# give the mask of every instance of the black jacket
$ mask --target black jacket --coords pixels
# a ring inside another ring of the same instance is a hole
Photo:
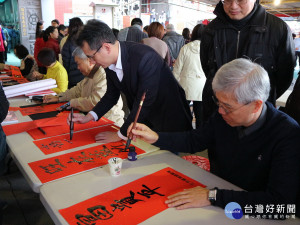
[[[249,19],[242,29],[238,30],[232,23],[224,10],[221,1],[216,7],[214,13],[218,16],[206,28],[202,36],[200,52],[201,63],[207,79],[203,92],[203,100],[204,116],[206,120],[216,109],[211,97],[213,93],[211,85],[216,72],[222,65],[235,59],[243,57],[251,60],[263,66],[268,73],[271,84],[271,88],[269,101],[275,104],[276,99],[280,97],[287,89],[290,85],[293,78],[293,74],[295,62],[295,56],[294,45],[291,32],[288,26],[280,19],[266,12],[264,8],[260,5],[256,5]]]
[[[98,104],[94,107],[93,111],[97,114],[99,119],[110,109],[116,104],[120,96],[120,92],[123,92],[126,97],[127,102],[130,113],[120,130],[123,135],[127,137],[127,128],[134,120],[138,109],[143,92],[148,90],[139,116],[138,121],[147,125],[156,131],[184,131],[192,129],[192,116],[188,105],[186,101],[185,92],[174,77],[168,66],[164,62],[162,58],[157,54],[155,50],[150,47],[143,44],[132,42],[120,42],[121,52],[121,59],[123,74],[123,80],[120,82],[115,72],[109,69],[105,69],[107,81],[107,90],[105,94]]]
[[[63,65],[65,68],[68,74],[68,78],[69,82],[68,85],[68,89],[69,89],[77,85],[77,83],[81,81],[84,77],[84,76],[77,68],[77,63],[76,63],[72,54],[76,47],[76,45],[72,43],[72,41],[68,38],[66,42],[63,47],[62,51],[62,55]]]

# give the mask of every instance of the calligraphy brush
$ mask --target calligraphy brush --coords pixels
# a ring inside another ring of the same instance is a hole
[[[72,140],[74,127],[73,116],[73,108],[71,108],[71,113],[70,128],[70,140]]]
[[[129,146],[133,137],[132,133],[132,129],[135,129],[136,128],[136,124],[141,110],[145,97],[146,93],[146,91],[145,91],[142,96],[141,99],[138,110],[136,114],[134,122],[132,127],[129,133],[125,148],[125,151]]]

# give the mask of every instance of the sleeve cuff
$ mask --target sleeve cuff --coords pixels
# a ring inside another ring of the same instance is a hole
[[[127,140],[128,138],[121,134],[120,129],[117,133],[120,138],[124,140]]]
[[[90,111],[89,114],[91,114],[93,117],[95,122],[96,121],[98,120],[98,116],[97,115],[94,111]]]

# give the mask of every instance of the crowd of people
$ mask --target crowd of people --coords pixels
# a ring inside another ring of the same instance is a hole
[[[88,114],[74,114],[72,120],[77,123],[85,123],[98,120],[104,116],[116,122],[120,127],[119,132],[105,132],[96,135],[95,140],[102,143],[118,141],[126,138],[134,120],[139,107],[141,97],[146,91],[146,96],[139,117],[137,127],[132,130],[134,137],[171,151],[195,153],[207,149],[212,173],[244,189],[246,191],[235,191],[217,188],[210,189],[198,187],[186,190],[168,197],[166,205],[180,209],[213,205],[224,208],[229,202],[237,202],[242,206],[262,204],[297,204],[297,215],[300,201],[300,133],[299,120],[300,110],[295,107],[291,109],[291,105],[300,105],[299,93],[291,95],[287,103],[286,113],[276,109],[275,101],[291,86],[296,59],[294,45],[291,32],[286,23],[268,12],[260,5],[258,0],[220,0],[214,11],[217,17],[206,26],[201,24],[196,25],[191,32],[188,28],[183,29],[182,36],[176,32],[173,24],[163,25],[155,21],[143,29],[142,19],[137,18],[133,19],[130,26],[119,31],[98,20],[90,20],[85,24],[77,17],[71,19],[68,28],[55,19],[49,27],[43,30],[43,20],[37,23],[34,57],[29,55],[27,49],[22,45],[14,47],[16,56],[22,60],[21,72],[30,81],[48,78],[57,80],[56,96],[44,96],[44,103],[68,101],[68,105]],[[194,130],[192,124],[192,113],[196,121]],[[294,86],[299,88],[300,81]]]

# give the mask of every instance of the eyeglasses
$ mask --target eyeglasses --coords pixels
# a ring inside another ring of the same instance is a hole
[[[234,112],[247,105],[251,103],[249,103],[245,104],[235,109],[228,109],[228,106],[227,108],[222,104],[224,103],[220,103],[218,99],[214,96],[212,96],[212,98],[214,102],[217,106],[222,108],[224,110],[225,114],[229,114]]]
[[[87,55],[86,54],[87,58],[91,59],[95,59],[94,58],[96,54],[102,47],[102,45],[100,45],[98,49],[97,48],[96,52],[91,55]]]
[[[247,0],[221,0],[221,2],[225,5],[230,5],[234,2],[238,5],[243,5],[247,3]]]
[[[87,55],[86,54],[87,58],[91,59],[95,59],[94,58],[98,51],[102,48],[103,44],[102,45],[98,46],[100,47],[95,51],[96,52],[91,55]],[[103,42],[106,43],[112,43],[110,42]]]

